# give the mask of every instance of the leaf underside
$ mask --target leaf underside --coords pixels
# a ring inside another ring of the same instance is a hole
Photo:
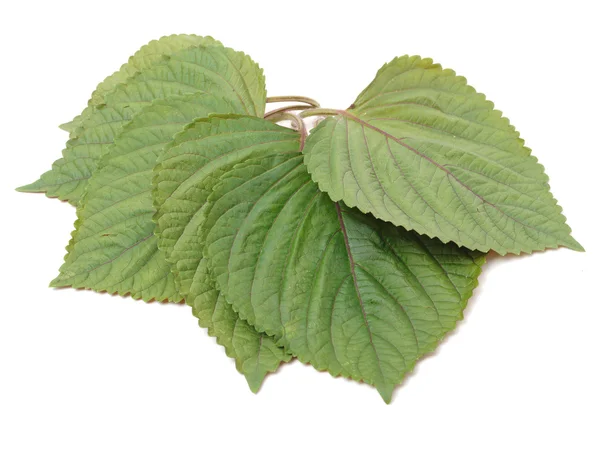
[[[63,158],[55,162],[51,170],[42,175],[38,181],[18,189],[24,192],[44,192],[50,197],[56,197],[76,205],[85,191],[88,179],[96,168],[99,160],[121,129],[131,118],[154,100],[171,96],[199,92],[211,93],[242,104],[244,114],[263,116],[266,94],[262,70],[247,55],[216,45],[192,47],[155,60],[154,64],[137,73],[124,84],[116,85],[111,92],[105,95],[103,103],[92,107],[89,111],[82,115],[83,123],[76,131],[63,152]]]
[[[519,134],[493,105],[466,83],[465,79],[429,60],[418,57],[399,57],[385,65],[349,109],[323,121],[308,137],[305,149],[305,161],[314,181],[335,201],[342,200],[348,205],[419,233],[481,251],[493,250],[501,254],[527,252],[563,246],[578,250],[583,249],[570,235],[571,231],[550,191],[544,169],[524,146]]]

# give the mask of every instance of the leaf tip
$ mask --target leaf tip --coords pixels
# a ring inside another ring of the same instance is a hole
[[[390,404],[393,396],[394,388],[395,390],[395,385],[387,383],[383,384],[378,384],[375,386],[380,395],[386,404]]]
[[[67,286],[64,282],[62,274],[59,274],[58,276],[49,283],[49,287],[52,288],[66,287]]]
[[[576,240],[571,236],[569,236],[564,244],[566,247],[572,250],[580,252],[585,252],[585,250],[583,246]]]
[[[264,372],[255,371],[257,372],[243,374],[244,375],[251,391],[255,394],[259,391],[264,379],[266,375]]]
[[[40,181],[40,180],[36,181],[36,182],[18,187],[15,190],[18,192],[32,193],[43,192],[39,185]]]
[[[69,133],[73,131],[75,127],[75,125],[74,121],[70,121],[59,125],[59,129],[60,129]]]
[[[576,251],[581,252],[586,252],[585,248],[578,242],[574,240],[575,241],[573,246],[571,248]]]

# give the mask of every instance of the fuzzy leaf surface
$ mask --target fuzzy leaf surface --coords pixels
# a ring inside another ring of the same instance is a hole
[[[196,118],[205,117],[213,113],[234,113],[243,108],[237,103],[205,93],[196,93],[155,101],[140,112],[124,127],[90,179],[87,192],[80,208],[68,254],[58,276],[51,284],[57,287],[69,286],[121,294],[131,294],[135,299],[181,301],[181,297],[177,290],[168,264],[158,248],[154,231],[152,195],[152,176],[157,157],[173,136]]]
[[[210,197],[201,223],[200,240],[205,239],[204,256],[221,292],[239,314],[257,329],[273,336],[295,356],[319,369],[375,385],[385,400],[389,401],[394,387],[424,354],[431,352],[446,333],[454,328],[476,284],[483,260],[479,254],[407,231],[330,200],[310,179],[296,140],[295,151],[290,152],[271,142],[272,155],[252,159],[223,174]]]
[[[51,170],[42,175],[38,181],[18,189],[24,192],[45,192],[48,196],[66,200],[76,205],[84,192],[89,178],[95,169],[107,146],[113,143],[116,135],[129,120],[144,107],[150,104],[157,99],[197,92],[206,92],[222,97],[240,105],[244,114],[263,116],[264,112],[266,95],[264,76],[259,66],[243,53],[212,45],[214,46],[195,47],[178,52],[134,76],[125,84],[119,84],[105,97],[104,104],[95,106],[76,134],[80,136],[86,136],[90,133],[95,140],[92,147],[88,142],[88,138],[82,139],[86,150],[84,154],[79,148],[80,138],[72,139],[63,152],[63,158],[55,162]],[[98,127],[102,127],[103,132],[99,136]]]
[[[395,59],[381,68],[373,81],[359,96],[349,109],[325,120],[309,135],[305,150],[307,168],[319,187],[335,201],[342,200],[349,206],[419,233],[481,251],[493,250],[501,254],[527,252],[563,246],[578,250],[583,249],[570,235],[571,231],[549,189],[548,180],[543,167],[525,146],[517,131],[493,104],[467,84],[465,79],[427,59],[406,56]]]

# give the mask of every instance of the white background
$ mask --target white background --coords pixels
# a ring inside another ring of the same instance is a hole
[[[129,449],[263,448],[475,449],[600,449],[600,328],[598,191],[600,181],[598,23],[593,1],[543,2],[399,2],[256,1],[130,2],[95,1],[5,2],[1,8],[0,112],[2,136],[1,173],[0,418],[0,449]],[[554,192],[586,254],[563,249],[522,257],[490,257],[464,320],[433,356],[426,358],[396,391],[392,405],[386,406],[372,387],[329,377],[295,361],[267,378],[259,395],[253,395],[229,358],[197,324],[187,307],[144,302],[89,292],[46,288],[60,265],[76,213],[72,206],[40,195],[15,193],[14,187],[31,182],[57,159],[68,135],[56,127],[81,111],[95,85],[149,40],[171,33],[210,34],[233,48],[247,52],[264,68],[270,95],[298,94],[317,98],[324,107],[346,108],[385,62],[404,53],[428,56],[463,75],[513,121],[548,172]]]

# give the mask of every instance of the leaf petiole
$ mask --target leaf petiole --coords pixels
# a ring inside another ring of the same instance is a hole
[[[303,150],[307,135],[307,131],[304,122],[301,118],[296,115],[292,114],[288,112],[283,111],[276,114],[269,115],[270,117],[265,116],[265,120],[266,119],[274,123],[276,123],[287,120],[291,121],[300,134],[300,153]]]
[[[296,102],[305,103],[314,107],[317,108],[321,105],[317,101],[308,97],[300,96],[273,96],[266,98],[266,103],[290,102]]]
[[[283,112],[296,111],[311,109],[314,107],[311,105],[291,105],[284,107],[278,108],[266,113],[264,116],[265,119],[269,119],[270,117]]]
[[[312,108],[301,112],[299,115],[300,118],[305,118],[313,116],[318,116],[339,115],[340,111],[335,109],[321,108]]]

